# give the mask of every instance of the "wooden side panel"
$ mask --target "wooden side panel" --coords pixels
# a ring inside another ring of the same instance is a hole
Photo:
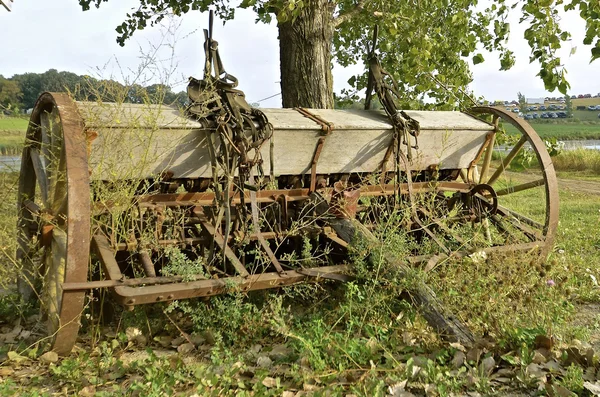
[[[134,104],[124,103],[120,104],[110,103],[82,102],[76,102],[79,111],[85,122],[87,128],[114,128],[173,129],[202,128],[201,124],[196,121],[186,118],[181,110],[165,105],[141,104]]]
[[[90,165],[92,169],[92,179],[134,179],[155,177],[168,170],[177,178],[211,177],[209,152],[206,139],[208,133],[200,123],[186,118],[177,110],[168,106],[129,104],[100,104],[88,102],[77,102],[78,108],[85,121],[87,130],[97,133],[90,145]],[[334,128],[325,141],[317,167],[317,174],[327,174],[378,171],[392,139],[392,128],[384,112],[356,110],[322,110],[310,109],[309,111],[332,123]],[[492,126],[460,112],[407,111],[409,115],[420,122],[419,150],[413,150],[412,169],[424,169],[435,164],[442,169],[466,168],[476,155]],[[274,162],[276,175],[297,175],[310,173],[312,160],[319,140],[323,133],[321,126],[293,109],[263,109],[274,128]],[[265,172],[270,173],[270,147],[266,143],[261,150]],[[388,169],[393,167],[391,160]]]
[[[173,172],[175,178],[211,177],[210,160],[207,142],[207,132],[203,130],[160,130],[110,129],[101,130],[91,146],[90,165],[92,169],[92,179],[133,179],[154,177],[166,171]],[[392,138],[391,131],[372,130],[339,130],[331,133],[326,140],[318,164],[317,173],[324,174],[362,172],[373,172],[379,169]],[[485,141],[486,131],[449,131],[423,130],[419,139],[419,150],[413,150],[412,169],[425,169],[432,165],[438,165],[442,169],[467,168]],[[277,130],[274,134],[275,175],[297,175],[310,173],[311,164],[320,132],[308,130]],[[262,150],[265,173],[270,173],[270,151],[267,143]],[[390,162],[388,170],[394,165]]]
[[[139,129],[106,129],[98,131],[98,136],[92,141],[89,162],[92,173],[90,178],[97,180],[141,179],[155,177],[166,171],[172,171],[175,177],[190,178],[205,176],[210,176],[210,159],[206,140],[207,134],[204,130],[158,130],[154,131]]]

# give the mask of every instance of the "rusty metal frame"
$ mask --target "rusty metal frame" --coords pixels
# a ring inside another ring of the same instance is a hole
[[[308,110],[302,107],[294,108],[304,116],[312,120],[320,125],[323,132],[323,135],[319,138],[311,163],[311,169],[310,192],[314,192],[316,188],[316,172],[318,161],[320,156],[326,139],[328,135],[332,132],[334,128],[334,124],[325,120],[321,117],[312,113]]]
[[[112,285],[112,291],[117,301],[122,304],[128,306],[168,301],[176,299],[183,299],[213,296],[236,290],[244,292],[281,287],[318,279],[317,278],[337,277],[350,269],[346,265],[328,266],[302,270],[305,274],[294,270],[287,271],[285,277],[277,272],[271,272],[259,274],[253,274],[246,277],[235,276],[218,279],[209,279],[189,281],[180,281],[164,284],[160,284],[151,279],[140,279],[134,284],[127,284],[120,270],[112,249],[106,237],[101,235],[95,235],[92,239],[92,248],[98,256],[109,281],[118,281],[122,280],[122,284]],[[69,291],[80,291],[76,288],[102,288],[105,284],[94,285],[93,282],[76,284],[65,284],[65,289]],[[142,284],[145,280],[147,285],[140,287],[131,286]]]

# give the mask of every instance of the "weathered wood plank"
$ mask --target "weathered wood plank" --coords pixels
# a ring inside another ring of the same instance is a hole
[[[176,178],[210,177],[210,162],[206,139],[207,133],[198,122],[185,118],[178,110],[165,106],[129,104],[120,105],[79,102],[78,106],[84,118],[87,129],[98,133],[91,145],[90,161],[93,179],[134,179],[155,176],[170,170]],[[325,141],[317,168],[317,174],[329,174],[378,171],[392,139],[392,128],[383,113],[353,110],[313,110],[311,112],[332,123],[334,128]],[[421,122],[421,131],[418,150],[413,150],[412,168],[418,170],[437,165],[441,169],[460,169],[467,168],[485,141],[485,137],[492,127],[488,124],[458,112],[436,112],[410,111],[409,114]],[[263,109],[274,128],[274,153],[275,175],[297,175],[310,173],[311,164],[317,143],[323,132],[320,125],[293,109]],[[264,145],[261,152],[264,162],[265,172],[269,173],[270,155],[269,145]],[[390,158],[389,170],[393,167]]]

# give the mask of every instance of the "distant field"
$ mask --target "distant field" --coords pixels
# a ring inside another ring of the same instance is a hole
[[[574,110],[573,113],[574,118],[579,120],[582,121],[592,121],[599,122],[600,124],[600,119],[598,115],[600,111],[596,110],[597,111],[588,111]]]
[[[25,132],[27,128],[28,124],[28,119],[13,117],[5,117],[0,119],[0,131],[20,131]]]
[[[543,123],[531,123],[532,126],[542,138],[554,138],[566,140],[583,139],[600,139],[600,124],[594,125],[590,125],[570,123],[559,124]],[[516,133],[517,131],[513,126],[504,124],[504,127],[508,133]]]

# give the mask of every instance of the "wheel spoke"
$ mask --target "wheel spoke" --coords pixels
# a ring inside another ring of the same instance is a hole
[[[508,218],[512,217],[528,225],[540,230],[544,230],[544,225],[541,224],[523,215],[509,209],[503,206],[498,205],[498,212],[504,216]]]
[[[40,116],[41,134],[41,143],[42,157],[45,164],[43,165],[47,166],[47,162],[50,154],[51,142],[51,131],[49,114],[46,112],[42,112]]]
[[[39,150],[37,148],[31,147],[29,150],[32,163],[36,176],[36,178],[40,191],[43,203],[45,208],[48,208],[49,198],[49,194],[48,179],[44,165],[41,158]]]
[[[45,259],[46,269],[45,286],[44,284],[48,318],[48,325],[50,330],[57,330],[59,326],[59,322],[60,310],[62,302],[62,284],[65,278],[65,274],[67,250],[67,233],[56,226],[52,231],[52,238],[49,251],[47,250]]]
[[[500,167],[498,167],[487,183],[491,186],[495,182],[510,164],[522,148],[527,141],[527,136],[523,135],[521,138],[509,153],[502,161]]]
[[[481,169],[481,173],[479,183],[484,183],[487,179],[489,168],[492,158],[493,150],[495,142],[496,133],[494,133],[490,139],[485,152],[484,161]],[[497,127],[498,118],[495,116],[495,126]]]
[[[519,192],[537,187],[545,185],[545,181],[544,178],[529,182],[514,186],[512,186],[496,191],[496,195],[499,196],[509,195],[510,194]]]

